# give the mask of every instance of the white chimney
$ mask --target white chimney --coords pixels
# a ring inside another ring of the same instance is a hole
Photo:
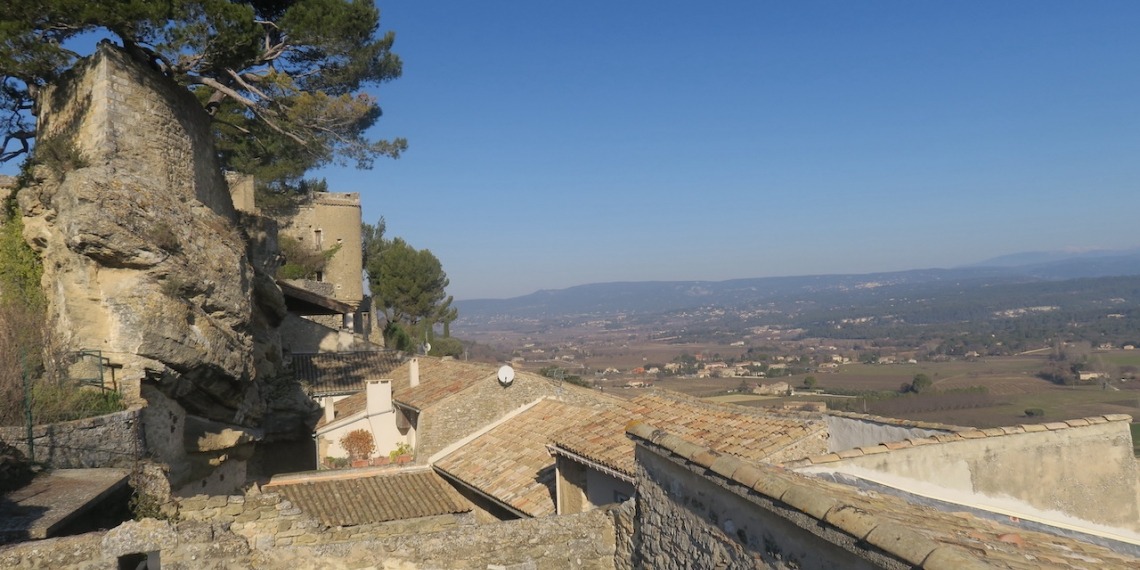
[[[419,384],[419,365],[418,358],[413,357],[409,363],[410,387],[417,387]]]
[[[377,414],[392,411],[391,386],[390,380],[367,380],[366,387],[367,392],[366,397],[366,413],[371,416]]]
[[[322,404],[324,411],[324,416],[326,423],[332,422],[335,418],[335,406],[333,398],[329,396],[322,398]]]

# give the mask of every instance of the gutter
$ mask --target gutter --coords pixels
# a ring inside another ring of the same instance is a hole
[[[580,455],[560,447],[556,444],[551,444],[546,446],[551,455],[555,456],[560,455],[618,479],[628,483],[636,485],[636,479],[633,477]]]

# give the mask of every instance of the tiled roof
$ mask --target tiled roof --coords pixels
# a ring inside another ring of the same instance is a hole
[[[292,355],[292,365],[296,378],[303,383],[307,384],[310,395],[316,397],[331,395],[350,394],[364,390],[366,380],[392,378],[395,370],[402,361],[401,353],[395,351],[384,350],[338,353],[298,354]]]
[[[367,390],[362,390],[351,396],[342,399],[332,404],[334,411],[333,421],[349,417],[365,411],[367,407]],[[323,414],[314,429],[319,429],[332,422],[328,421]]]
[[[584,416],[596,413],[601,406],[591,409],[547,399],[498,425],[436,462],[434,466],[449,476],[526,514],[535,517],[553,514],[555,510],[555,484],[554,461],[546,447],[555,435],[570,429]]]
[[[963,512],[950,512],[910,503],[900,497],[860,491],[851,487],[765,465],[752,463],[693,443],[644,423],[632,423],[627,430],[630,436],[650,446],[662,449],[679,461],[689,462],[707,469],[731,486],[739,485],[764,497],[778,501],[858,540],[878,548],[915,566],[930,570],[968,570],[978,568],[1000,568],[1022,570],[1045,568],[1140,568],[1140,558],[1074,538],[1054,535],[1000,523]]]
[[[911,438],[900,441],[860,447],[786,462],[782,465],[793,468],[836,462],[849,458],[882,453],[914,447],[1024,433],[1052,431],[1118,421],[1131,421],[1132,417],[1126,414],[1110,414],[1108,415],[1039,424],[1022,424],[1015,426],[978,429],[974,428],[960,428],[962,431],[919,438]]]
[[[752,460],[762,460],[806,438],[827,431],[825,422],[802,415],[772,414],[738,406],[716,404],[665,391],[655,391],[621,403],[617,407],[585,419],[578,425],[555,438],[556,451],[567,451],[631,477],[634,473],[634,445],[624,434],[626,424],[634,420],[652,423],[719,451]]]
[[[403,363],[389,375],[393,380],[393,399],[400,403],[418,410],[422,410],[483,380],[495,379],[498,368],[492,365],[429,357],[418,357],[420,384],[416,387],[410,387],[410,361]]]
[[[263,487],[266,492],[280,492],[296,507],[330,527],[350,526],[404,519],[469,512],[472,506],[437,474],[429,469],[417,469],[378,474],[374,471],[344,472],[326,476],[316,475],[296,481],[290,480],[274,481]]]

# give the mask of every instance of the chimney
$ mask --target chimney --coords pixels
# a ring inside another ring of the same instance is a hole
[[[392,411],[391,384],[389,380],[367,380],[366,385],[366,413],[371,416],[377,414]]]
[[[419,386],[419,365],[418,358],[413,357],[409,362],[410,386],[413,388]]]
[[[324,412],[324,416],[326,423],[331,422],[335,419],[335,405],[332,397],[327,396],[322,399],[322,405]]]

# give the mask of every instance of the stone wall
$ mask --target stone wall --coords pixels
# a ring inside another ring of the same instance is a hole
[[[177,500],[177,510],[179,519],[219,525],[246,539],[253,548],[263,550],[293,545],[309,545],[380,538],[398,535],[437,532],[475,523],[472,515],[445,515],[393,521],[332,529],[324,528],[321,523],[296,508],[279,493],[262,493],[243,496],[201,495]]]
[[[298,206],[296,213],[291,216],[278,218],[281,226],[281,234],[295,238],[305,247],[319,251],[327,251],[339,245],[340,249],[327,261],[322,281],[331,285],[331,291],[322,294],[355,306],[359,304],[363,297],[361,226],[362,222],[360,198],[358,193],[318,193],[312,195],[307,202]]]
[[[705,476],[705,467],[668,458],[668,454],[638,444],[638,509],[634,524],[632,565],[638,568],[687,570],[691,568],[761,568],[780,569],[803,568],[909,568],[913,566],[860,548],[854,538],[824,527],[815,519],[778,502],[751,492],[746,488],[718,478]]]
[[[269,493],[242,497],[194,497],[180,501],[179,512],[185,520],[174,523],[150,519],[139,522],[129,522],[109,531],[0,547],[0,567],[18,569],[31,568],[80,569],[114,567],[119,556],[135,553],[156,553],[164,569],[237,568],[317,568],[484,569],[494,567],[525,569],[629,569],[628,563],[615,563],[615,553],[630,550],[629,542],[615,540],[615,520],[632,521],[632,503],[616,510],[599,510],[573,516],[532,519],[481,525],[453,516],[420,519],[336,529],[323,529],[278,495]]]
[[[104,42],[98,47],[96,55],[76,65],[59,84],[50,86],[37,101],[37,139],[70,138],[83,158],[91,165],[115,162],[118,177],[147,179],[170,190],[171,195],[192,199],[226,219],[234,219],[235,211],[223,173],[217,166],[209,118],[199,102],[187,91],[151,67],[135,60],[122,50]]]
[[[415,451],[418,463],[423,463],[437,452],[495,422],[511,412],[544,397],[551,397],[567,402],[588,405],[609,397],[590,389],[566,383],[560,383],[533,373],[518,372],[514,381],[508,386],[501,386],[493,374],[459,393],[439,401],[421,412],[416,431]]]
[[[143,448],[141,418],[141,409],[134,409],[85,419],[33,427],[34,459],[56,468],[79,468],[112,467],[128,465],[141,457]],[[28,455],[27,434],[25,427],[0,427],[0,440],[10,444]]]

